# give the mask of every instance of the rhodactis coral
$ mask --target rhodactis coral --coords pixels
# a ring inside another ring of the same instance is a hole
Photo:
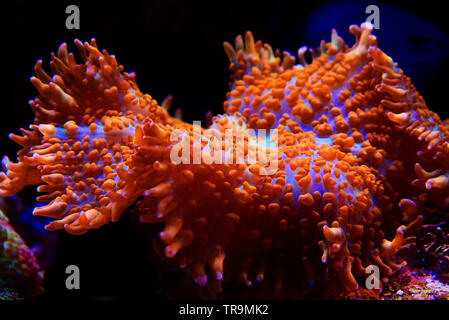
[[[2,196],[14,195],[26,185],[38,185],[38,200],[49,204],[35,209],[34,214],[55,219],[45,228],[49,230],[63,229],[72,234],[82,234],[119,218],[124,209],[135,203],[142,223],[164,222],[164,226],[158,237],[165,247],[165,255],[187,270],[198,285],[208,285],[220,292],[222,281],[252,287],[268,295],[299,296],[304,288],[330,280],[343,290],[352,291],[364,286],[368,266],[376,265],[384,278],[401,266],[391,259],[421,225],[423,208],[428,206],[447,207],[449,161],[448,124],[427,108],[424,100],[396,63],[379,48],[370,23],[349,27],[356,43],[349,48],[333,29],[330,42],[322,42],[317,50],[310,50],[312,61],[307,63],[305,47],[298,49],[298,60],[285,51],[282,55],[260,41],[255,42],[251,33],[236,38],[235,45],[224,44],[233,78],[222,115],[215,116],[209,129],[198,129],[172,116],[150,96],[140,92],[133,73],[127,73],[106,50],[99,52],[95,40],[85,44],[75,39],[82,61],[78,64],[64,43],[51,58],[50,67],[54,75],[50,77],[42,68],[42,62],[38,61],[31,81],[40,94],[30,104],[35,116],[34,123],[20,135],[11,134],[10,138],[22,146],[15,164],[4,157],[0,188]],[[250,138],[259,136],[262,128],[267,133],[266,140],[276,139],[275,147],[268,143],[263,150],[255,150]],[[254,152],[267,153],[272,171],[267,171],[267,163],[254,158]],[[227,132],[244,138],[239,144]],[[233,161],[217,161],[226,156]],[[195,161],[194,152],[201,156]],[[212,154],[212,149],[223,153]]]

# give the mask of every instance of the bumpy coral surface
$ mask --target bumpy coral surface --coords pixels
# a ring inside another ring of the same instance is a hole
[[[81,234],[118,219],[125,208],[135,203],[142,223],[164,222],[165,226],[159,236],[165,247],[165,256],[176,260],[181,268],[186,268],[199,286],[209,285],[220,292],[222,281],[254,287],[260,291],[280,296],[301,296],[302,289],[328,281],[338,283],[337,287],[352,291],[364,285],[369,265],[378,265],[383,278],[401,266],[392,261],[392,257],[421,226],[424,209],[430,206],[445,207],[449,204],[449,163],[448,124],[427,108],[423,99],[395,62],[378,48],[370,23],[349,27],[357,42],[350,48],[333,30],[330,43],[322,41],[319,50],[310,50],[313,60],[307,63],[305,46],[298,50],[299,63],[286,51],[282,56],[260,41],[255,42],[251,33],[236,38],[235,46],[224,44],[233,78],[222,115],[214,117],[209,130],[199,129],[168,115],[166,103],[161,108],[151,96],[140,91],[133,74],[126,73],[113,56],[97,49],[95,40],[85,44],[75,39],[83,63],[77,63],[64,43],[52,57],[50,66],[54,76],[50,77],[42,68],[42,62],[38,61],[35,67],[36,76],[30,79],[40,95],[29,103],[35,115],[35,122],[19,136],[11,133],[10,138],[22,146],[15,164],[4,157],[0,188],[2,196],[12,195],[27,185],[40,185],[38,201],[50,203],[35,209],[34,214],[55,219],[45,228],[49,230],[64,229],[71,234]],[[247,136],[255,136],[278,144],[273,148],[270,143],[257,152]],[[253,154],[262,151],[266,153],[273,171]],[[269,136],[263,136],[257,129],[265,129]],[[237,144],[234,138],[240,135],[245,137]]]
[[[42,281],[43,283],[43,274],[32,251],[28,248],[21,238],[9,224],[8,219],[0,209],[0,300],[14,300],[26,297],[32,297],[43,292]]]

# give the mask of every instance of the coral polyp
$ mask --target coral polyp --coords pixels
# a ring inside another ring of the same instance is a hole
[[[31,249],[27,247],[23,240],[15,231],[9,223],[8,219],[0,209],[0,212],[0,293],[0,300],[13,300],[33,297],[43,292],[43,280],[44,272],[40,270],[40,267]]]
[[[49,203],[35,209],[34,215],[54,218],[46,230],[64,229],[70,234],[81,234],[118,219],[125,209],[133,205],[141,223],[165,223],[159,236],[165,256],[185,268],[199,286],[207,285],[220,293],[223,282],[254,288],[261,296],[301,297],[306,289],[324,283],[333,283],[342,290],[353,291],[363,287],[372,267],[378,268],[383,279],[403,265],[393,258],[400,248],[414,241],[413,235],[420,229],[426,208],[446,208],[449,204],[449,164],[448,123],[429,109],[411,81],[391,58],[379,48],[370,23],[348,28],[355,37],[355,44],[349,48],[333,29],[330,42],[322,41],[318,50],[299,48],[297,59],[287,52],[281,54],[260,41],[255,42],[252,33],[236,37],[235,46],[225,42],[224,47],[229,60],[233,80],[224,105],[224,114],[213,117],[210,128],[198,128],[169,115],[166,102],[162,107],[150,96],[139,91],[134,73],[127,73],[106,50],[100,52],[95,41],[83,43],[75,39],[82,61],[78,64],[64,43],[51,59],[52,78],[43,70],[41,61],[37,61],[31,81],[40,94],[30,104],[36,118],[28,130],[21,129],[22,136],[11,134],[10,138],[22,146],[16,163],[3,159],[5,170],[0,177],[1,196],[14,195],[26,185],[39,185],[37,201]],[[256,150],[250,141],[253,137],[277,142]],[[262,151],[268,155],[270,168],[258,156]],[[233,138],[243,136],[239,143]]]

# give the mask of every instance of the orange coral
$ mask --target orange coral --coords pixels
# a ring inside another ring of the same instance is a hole
[[[160,238],[165,245],[165,255],[178,261],[180,267],[188,267],[198,285],[210,284],[220,292],[222,280],[235,280],[245,286],[270,287],[272,292],[298,295],[299,288],[336,275],[345,289],[354,290],[364,283],[367,265],[377,265],[385,276],[399,267],[391,258],[420,225],[422,208],[430,203],[446,207],[449,202],[449,163],[448,124],[427,108],[423,99],[392,59],[379,49],[370,24],[349,27],[357,41],[350,49],[333,29],[330,43],[322,42],[318,52],[311,50],[313,61],[307,64],[304,47],[297,52],[300,64],[287,52],[280,56],[269,45],[254,41],[251,33],[236,38],[235,48],[228,43],[224,43],[234,81],[224,104],[225,114],[214,117],[208,130],[197,128],[167,115],[167,104],[161,108],[152,97],[141,93],[132,74],[123,73],[113,56],[98,50],[94,40],[84,44],[75,40],[84,62],[78,65],[64,43],[50,64],[54,77],[47,76],[38,60],[32,82],[40,94],[31,104],[36,122],[20,135],[9,136],[23,147],[15,164],[5,158],[3,163],[7,171],[0,176],[0,189],[3,196],[15,193],[25,185],[40,184],[38,201],[49,202],[48,206],[36,208],[35,214],[55,218],[46,229],[63,229],[73,234],[80,234],[109,222],[118,220],[122,211],[142,196],[136,207],[143,223],[166,222]],[[266,162],[253,159],[257,151],[248,139],[252,129],[272,129],[267,140],[277,138],[277,149],[267,145],[264,150],[276,170],[266,175]],[[243,134],[242,141],[233,139]]]

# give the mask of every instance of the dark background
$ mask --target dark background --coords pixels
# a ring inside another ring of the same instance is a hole
[[[3,28],[2,49],[7,55],[2,76],[6,83],[2,85],[2,116],[0,120],[0,140],[2,155],[8,155],[14,162],[18,147],[6,137],[11,132],[17,133],[19,127],[27,128],[33,117],[27,103],[37,92],[29,81],[36,60],[42,59],[47,72],[50,52],[56,52],[61,42],[68,42],[70,50],[74,50],[73,38],[86,41],[95,36],[100,49],[106,48],[129,71],[136,71],[140,90],[150,94],[160,102],[170,93],[174,98],[174,108],[181,107],[185,121],[202,120],[209,109],[215,114],[221,111],[229,79],[227,58],[222,48],[222,41],[233,41],[236,35],[251,30],[256,38],[295,55],[300,46],[318,47],[321,39],[330,40],[331,27],[335,27],[349,46],[355,42],[347,30],[350,24],[359,24],[366,19],[365,8],[372,3],[378,5],[380,10],[380,30],[374,31],[379,40],[379,47],[392,57],[412,80],[431,108],[445,118],[449,117],[449,112],[446,106],[449,81],[448,73],[449,25],[446,11],[433,1],[418,2],[346,1],[321,2],[317,1],[293,1],[289,3],[281,1],[227,1],[203,3],[199,2],[159,0],[151,1],[16,1],[14,7],[2,13],[7,22]],[[154,265],[146,259],[147,245],[136,234],[126,211],[120,222],[108,225],[82,236],[72,236],[58,231],[59,242],[55,247],[56,257],[46,276],[47,298],[138,298],[165,299],[159,294]],[[79,265],[81,272],[81,291],[68,291],[65,287],[65,267],[71,264]],[[80,30],[67,30],[65,8],[71,4],[79,5],[81,19]],[[33,206],[32,188],[24,192],[24,200],[27,205]]]

